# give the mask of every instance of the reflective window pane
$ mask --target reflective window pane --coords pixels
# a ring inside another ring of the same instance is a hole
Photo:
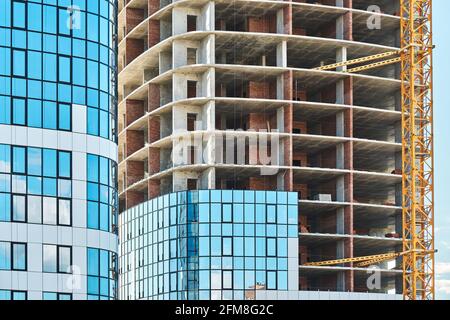
[[[11,244],[7,242],[0,242],[0,270],[10,270],[11,268]]]
[[[49,272],[53,273],[57,271],[57,247],[54,245],[43,245],[43,272]]]
[[[13,270],[26,270],[26,244],[23,244],[13,243],[13,248],[12,252],[13,256]]]
[[[21,196],[15,195],[13,197],[13,221],[18,222],[25,222],[26,220],[26,214],[25,210],[26,207],[25,202],[26,204],[25,196]]]
[[[71,248],[69,247],[62,247],[62,246],[57,249],[59,249],[58,256],[59,260],[58,267],[58,272],[63,273],[70,273],[71,271],[72,255]]]
[[[44,197],[43,198],[43,223],[45,224],[56,225],[57,223],[57,203],[56,198]]]
[[[58,221],[59,225],[67,225],[67,226],[71,225],[71,201],[69,200],[59,199],[59,205],[58,209],[59,219]]]

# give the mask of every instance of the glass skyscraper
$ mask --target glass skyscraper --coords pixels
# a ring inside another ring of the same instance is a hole
[[[0,0],[0,300],[45,299],[113,299],[117,297],[117,170],[116,93],[117,3],[113,0]]]

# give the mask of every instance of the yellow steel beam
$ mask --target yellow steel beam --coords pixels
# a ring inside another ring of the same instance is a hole
[[[403,251],[409,252],[403,256],[403,295],[406,300],[430,300],[435,298],[434,257],[434,200],[433,139],[432,54],[433,45],[432,40],[432,0],[400,0],[401,34],[402,47],[408,48],[401,53],[402,107],[403,185],[402,189],[403,209]]]
[[[356,262],[360,262],[360,263],[377,260],[382,259],[380,262],[383,261],[393,259],[405,253],[385,253],[387,254],[382,254],[367,256],[348,258],[324,261],[316,262],[311,262],[303,264],[303,266],[328,266],[349,263]]]
[[[395,253],[390,256],[386,256],[388,257],[374,259],[358,263],[355,264],[354,267],[364,267],[377,264],[382,262],[395,259],[404,254],[405,253]]]
[[[349,69],[346,71],[349,73],[354,73],[358,72],[375,68],[387,65],[401,62],[401,58],[399,57],[397,58],[395,58],[381,61],[366,65]]]
[[[390,51],[383,53],[369,56],[351,60],[345,61],[338,63],[313,68],[313,70],[329,70],[336,69],[340,67],[348,66],[367,62],[384,58],[400,54],[400,51]]]

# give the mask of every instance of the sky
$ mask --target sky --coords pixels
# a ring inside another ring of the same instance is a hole
[[[448,142],[450,138],[450,21],[448,14],[450,11],[450,0],[433,0],[433,29],[434,43],[436,47],[434,54],[434,115],[435,171],[435,245],[438,250],[436,258],[436,298],[441,299],[450,300],[450,223],[449,206],[450,162],[448,158],[450,150]]]

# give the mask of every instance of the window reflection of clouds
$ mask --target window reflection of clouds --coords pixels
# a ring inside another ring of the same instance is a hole
[[[283,192],[227,191],[195,191],[175,193],[157,198],[124,212],[121,216],[121,235],[124,240],[120,261],[122,272],[128,277],[132,277],[136,286],[124,286],[125,296],[138,298],[149,297],[171,299],[225,299],[232,298],[236,299],[255,298],[249,291],[260,290],[287,290],[288,246],[287,238],[298,238],[298,212],[297,195]],[[130,245],[135,251],[148,250],[148,255],[139,255],[133,263]],[[136,272],[137,265],[141,267],[154,276],[145,276],[140,272]],[[145,288],[139,284],[149,280],[149,286]],[[177,227],[173,232],[168,232],[172,225]],[[140,240],[143,236],[149,240],[144,243]],[[273,212],[268,222],[267,212]],[[170,283],[170,288],[166,288],[165,282]],[[176,284],[177,290],[170,289]]]

